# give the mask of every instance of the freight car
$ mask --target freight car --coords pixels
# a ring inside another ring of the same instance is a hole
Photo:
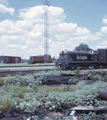
[[[94,68],[97,67],[101,66],[106,67],[107,65],[107,49],[100,49],[93,51],[89,52],[81,51],[68,51],[66,52],[62,51],[59,55],[59,57],[56,62],[56,66],[60,66],[60,67],[65,69],[66,68],[73,68],[82,67],[86,67],[93,66]]]
[[[30,62],[31,64],[38,63],[44,63],[45,59],[45,55],[41,55],[37,56],[30,56]],[[52,63],[52,60],[50,55],[47,55],[47,61],[48,63]]]
[[[12,63],[10,64],[15,63],[21,63],[21,57],[11,56],[0,56],[0,63]]]

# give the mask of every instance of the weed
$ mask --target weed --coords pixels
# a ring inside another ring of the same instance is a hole
[[[71,77],[68,82],[72,82],[76,83],[80,81],[79,80],[75,75],[75,77]]]
[[[105,75],[102,79],[102,81],[107,81],[107,75]]]
[[[93,77],[95,73],[94,68],[90,66],[89,65],[88,77],[88,79],[93,79]]]
[[[98,80],[102,80],[102,77],[98,75],[94,75],[96,76],[93,76],[93,80],[98,81]]]
[[[79,115],[79,119],[84,120],[96,120],[96,116],[95,112],[89,112],[89,114],[84,114],[80,116]]]
[[[0,86],[3,86],[3,84],[5,80],[5,78],[0,78]]]
[[[50,86],[52,87],[48,86],[44,85],[44,86],[39,87],[39,91],[45,91],[49,93],[54,92],[64,92],[66,88],[64,87],[67,85],[54,86]]]
[[[74,71],[75,76],[78,76],[79,74],[79,68],[76,68],[78,69]]]
[[[105,73],[107,76],[107,71]]]
[[[17,97],[16,96],[23,99],[24,98],[24,94],[30,92],[31,90],[29,88],[25,87],[19,87],[15,89],[14,92],[14,93],[13,97]]]
[[[0,111],[4,111],[8,112],[11,108],[12,102],[12,100],[7,97],[4,99],[0,100]]]
[[[104,105],[104,104],[96,99],[98,97],[100,89],[103,88],[107,88],[107,83],[106,85],[104,81],[95,81],[94,83],[90,85],[86,85],[84,80],[79,82],[75,85],[65,85],[63,84],[59,86],[54,86],[40,85],[43,79],[44,79],[44,75],[54,75],[62,73],[62,71],[57,71],[53,70],[55,71],[44,72],[46,71],[43,71],[36,74],[41,76],[37,78],[39,79],[34,79],[34,77],[32,76],[27,76],[23,77],[19,76],[13,77],[9,79],[6,80],[4,86],[0,88],[0,112],[4,110],[9,111],[11,105],[15,105],[21,109],[22,110],[26,112],[32,113],[36,111],[40,106],[44,106],[48,107],[49,110],[54,110],[61,109],[61,104],[59,103],[62,103],[70,105],[88,105],[99,106]],[[90,114],[89,117],[93,117],[94,119],[94,114]],[[36,92],[34,88],[34,87],[35,85],[38,90]],[[99,78],[98,76],[94,78],[94,76],[92,77],[96,80]],[[63,72],[67,73],[70,71],[65,71]]]

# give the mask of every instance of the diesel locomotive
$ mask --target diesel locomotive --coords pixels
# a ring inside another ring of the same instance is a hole
[[[91,66],[95,68],[96,67],[101,67],[99,66],[106,67],[107,67],[107,49],[100,49],[96,50],[87,52],[83,51],[69,51],[63,52],[65,51],[60,52],[59,57],[56,61],[56,66],[60,66],[60,68],[65,68],[63,69],[68,68],[72,68],[76,69],[78,67],[87,67]]]
[[[40,63],[44,63],[46,57],[44,56],[46,55],[39,55],[37,56],[30,56],[30,62],[31,64]],[[47,55],[47,61],[48,63],[52,63],[51,55]]]

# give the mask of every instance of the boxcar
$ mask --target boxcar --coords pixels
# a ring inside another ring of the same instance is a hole
[[[107,67],[107,49],[98,49],[98,57],[100,61],[100,63],[103,67]]]
[[[21,57],[13,56],[0,56],[0,63],[12,63],[10,64],[15,63],[21,63]]]

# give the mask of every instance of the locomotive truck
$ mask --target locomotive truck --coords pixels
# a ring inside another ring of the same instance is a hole
[[[65,68],[63,69],[68,68],[74,68],[76,69],[78,67],[87,67],[91,66],[95,68],[96,67],[101,67],[99,66],[106,67],[107,67],[107,49],[97,49],[99,50],[89,51],[90,52],[82,51],[69,51],[63,52],[65,51],[60,52],[59,57],[56,61],[56,66],[60,66],[60,68]]]

